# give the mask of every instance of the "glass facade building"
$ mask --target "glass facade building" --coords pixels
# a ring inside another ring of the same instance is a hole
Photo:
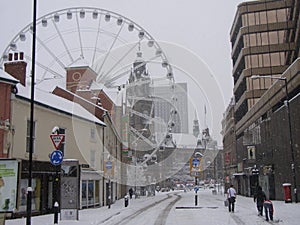
[[[288,57],[294,49],[294,43],[289,42],[288,37],[290,30],[293,26],[293,22],[290,20],[291,14],[292,1],[281,1],[268,0],[264,1],[260,1],[246,2],[239,5],[231,33],[233,70],[234,86],[234,95],[236,103],[235,117],[237,123],[245,115],[276,80],[271,78],[251,79],[251,76],[270,76],[279,77],[287,68],[289,64]]]

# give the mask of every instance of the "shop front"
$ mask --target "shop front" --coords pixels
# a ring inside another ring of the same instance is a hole
[[[33,191],[32,196],[32,214],[35,215],[44,214],[53,212],[53,206],[54,202],[59,200],[60,196],[59,183],[59,177],[58,173],[59,169],[48,162],[33,161],[32,168],[32,187]],[[27,196],[28,178],[29,174],[28,169],[28,161],[22,159],[21,164],[21,176],[19,180],[18,197],[17,209],[12,216],[17,217],[23,216],[26,214]]]
[[[103,184],[103,178],[99,172],[90,170],[84,170],[84,168],[81,172],[81,208],[91,208],[103,206],[101,204],[102,201],[102,197],[101,193],[103,192],[103,187],[102,182]]]

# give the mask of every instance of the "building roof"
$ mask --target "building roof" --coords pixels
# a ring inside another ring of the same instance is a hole
[[[55,110],[63,112],[70,115],[73,115],[80,118],[96,123],[100,125],[106,126],[106,124],[100,120],[77,103],[70,101],[58,96],[48,92],[35,88],[35,96],[34,98],[35,102],[45,106],[46,107],[51,108]],[[21,84],[17,84],[18,92],[15,96],[20,97],[29,100],[31,99],[31,93],[30,88],[22,86]]]
[[[89,65],[88,61],[87,61],[82,57],[80,57],[72,63],[65,68],[72,68],[85,67],[89,67]]]

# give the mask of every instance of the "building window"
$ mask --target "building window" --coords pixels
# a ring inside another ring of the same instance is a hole
[[[277,11],[277,22],[286,22],[288,19],[287,15],[288,9],[280,9],[278,10]]]
[[[27,127],[26,142],[26,152],[29,152],[30,150],[30,120],[27,120]],[[35,135],[36,131],[35,133],[36,122],[34,120],[33,122],[33,137],[32,135],[33,141],[33,147],[32,152],[35,152]]]
[[[93,168],[97,167],[96,166],[96,151],[95,150],[91,150],[90,153],[90,166]]]
[[[267,54],[263,54],[263,65],[264,67],[268,67],[271,66],[270,58],[270,54],[268,52]]]
[[[230,161],[231,153],[232,152],[225,152],[225,164],[228,165],[230,164],[231,160]]]
[[[96,132],[94,128],[91,128],[90,133],[90,138],[93,140],[95,140]]]
[[[259,13],[260,19],[260,23],[262,24],[266,24],[267,22],[267,15],[266,11],[263,11]]]
[[[278,44],[279,43],[278,32],[276,31],[272,31],[274,32],[269,32],[269,36],[270,44]]]
[[[277,15],[275,14],[277,14],[276,10],[270,10],[272,11],[268,11],[267,14],[267,19],[268,23],[276,23],[277,21]]]

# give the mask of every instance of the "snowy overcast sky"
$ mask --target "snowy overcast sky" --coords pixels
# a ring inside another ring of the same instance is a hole
[[[106,9],[125,16],[144,28],[148,32],[158,41],[168,42],[182,47],[192,52],[207,66],[215,80],[217,81],[221,89],[222,95],[221,108],[215,109],[211,106],[211,110],[218,114],[215,118],[215,123],[220,124],[223,112],[228,104],[232,95],[233,83],[231,73],[232,69],[230,41],[229,34],[238,4],[243,0],[212,1],[196,0],[181,1],[177,0],[165,0],[163,1],[153,0],[67,0],[38,0],[38,11],[37,18],[54,11],[71,7],[85,6]],[[8,1],[1,1],[1,11],[0,15],[1,37],[0,47],[1,55],[14,36],[20,32],[24,27],[32,22],[32,0],[10,0]],[[213,134],[221,146],[220,129],[220,125],[212,128]],[[200,122],[203,123],[203,113],[199,117]]]

